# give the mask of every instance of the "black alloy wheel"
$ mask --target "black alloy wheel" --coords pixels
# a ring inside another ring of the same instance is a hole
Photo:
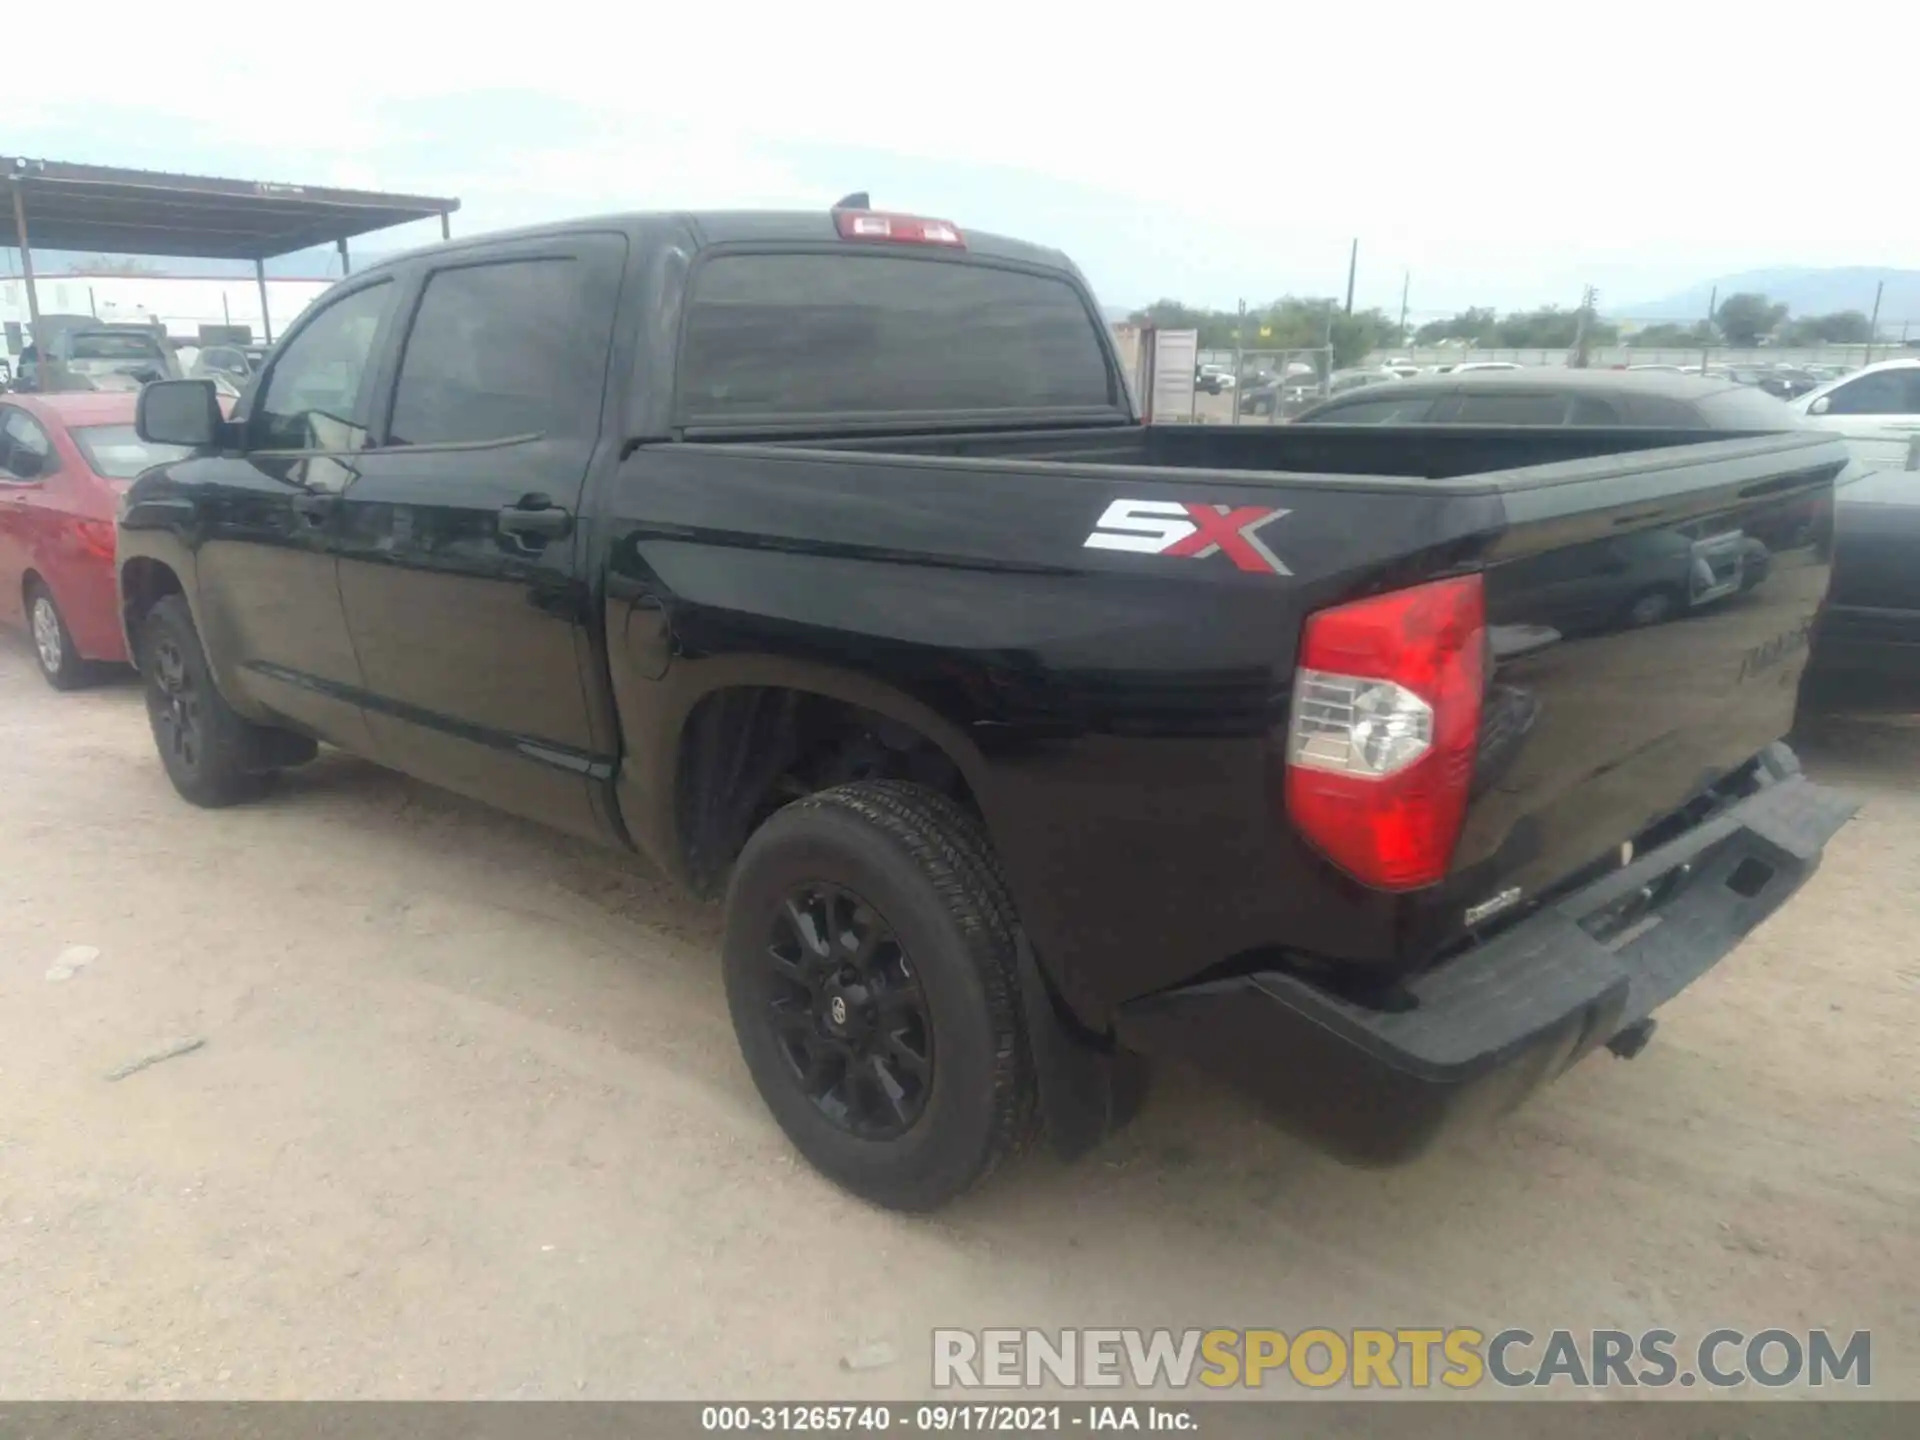
[[[792,888],[774,915],[765,955],[774,975],[766,1016],[792,1081],[820,1114],[843,1131],[864,1140],[892,1140],[906,1133],[921,1117],[932,1089],[934,1069],[933,1029],[923,991],[899,938],[883,916],[859,895],[837,884],[811,881]]]
[[[204,702],[179,641],[171,634],[162,634],[153,644],[147,703],[156,741],[164,758],[188,772],[198,771],[206,746]]]

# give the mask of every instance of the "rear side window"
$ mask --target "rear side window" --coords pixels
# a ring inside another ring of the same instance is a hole
[[[72,342],[72,358],[78,360],[139,360],[161,358],[162,352],[156,340],[145,335],[114,333],[87,332],[75,335]]]
[[[827,416],[884,418],[967,412],[1112,407],[1117,400],[1095,320],[1074,288],[1061,279],[980,265],[865,254],[721,255],[698,270],[689,304],[680,377],[680,412],[686,424],[771,421]]]
[[[1572,399],[1571,412],[1566,423],[1575,426],[1618,426],[1621,422],[1621,417],[1614,404],[1596,397],[1576,394]]]
[[[26,481],[39,479],[51,473],[54,467],[53,447],[47,434],[34,419],[18,409],[0,407],[0,481]]]
[[[1620,397],[1616,402],[1626,408],[1626,423],[1642,427],[1687,429],[1716,428],[1715,423],[1704,409],[1697,409],[1696,404],[1658,395],[1636,393]],[[1574,423],[1588,423],[1577,419]]]
[[[1425,422],[1432,411],[1435,398],[1431,393],[1395,398],[1379,397],[1321,406],[1298,417],[1295,423],[1317,423],[1362,425],[1415,424]]]
[[[1476,425],[1560,426],[1567,422],[1568,398],[1564,393],[1552,392],[1469,393],[1459,396],[1453,413],[1448,418],[1450,424]]]
[[[606,359],[602,349],[584,342],[576,310],[582,293],[579,263],[566,257],[484,263],[439,271],[429,279],[408,336],[394,399],[388,442],[395,445],[479,443],[570,430],[576,420],[598,407]]]
[[[1752,431],[1773,431],[1799,428],[1803,422],[1789,403],[1756,388],[1744,386],[1731,386],[1721,392],[1709,395],[1698,402],[1700,413],[1713,429]]]

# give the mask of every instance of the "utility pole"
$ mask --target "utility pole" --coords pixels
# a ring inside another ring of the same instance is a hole
[[[1357,266],[1357,253],[1358,241],[1356,236],[1352,242],[1350,249],[1350,258],[1345,301],[1345,313],[1350,316],[1353,312],[1354,295]]]
[[[1876,294],[1870,324],[1868,340],[1864,363],[1872,364],[1873,346],[1878,334],[1877,328],[1884,288],[1884,279],[1876,284]]]
[[[1398,345],[1403,347],[1408,344],[1407,329],[1408,300],[1410,285],[1410,272],[1403,272],[1403,287],[1400,311]]]
[[[1247,308],[1245,299],[1238,301],[1238,321],[1235,332],[1234,362],[1233,369],[1234,388],[1229,394],[1230,424],[1238,425],[1241,406],[1239,387],[1243,382],[1243,357]]]
[[[1706,342],[1703,346],[1701,367],[1703,378],[1710,362],[1710,350],[1713,333],[1714,319],[1717,309],[1717,285],[1710,291],[1710,300],[1705,323]]]
[[[1580,309],[1577,314],[1573,351],[1568,363],[1573,368],[1588,368],[1589,358],[1590,329],[1598,294],[1592,285],[1584,287]]]

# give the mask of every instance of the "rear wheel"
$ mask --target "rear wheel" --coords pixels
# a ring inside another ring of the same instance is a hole
[[[30,583],[27,598],[29,626],[37,664],[44,679],[55,689],[64,691],[78,688],[93,679],[93,667],[81,657],[51,591],[43,582],[36,580]]]
[[[150,724],[164,768],[179,794],[193,804],[215,809],[259,797],[271,784],[274,767],[312,756],[312,741],[249,722],[232,710],[215,685],[186,600],[178,594],[162,597],[148,613],[143,626],[139,657]]]
[[[978,821],[934,791],[897,782],[859,782],[819,793],[787,806],[765,823],[744,848],[729,888],[724,963],[730,1010],[744,1058],[763,1098],[793,1143],[825,1175],[862,1197],[896,1209],[931,1210],[967,1190],[1028,1144],[1038,1129],[1037,1086],[1020,1008],[1011,908]]]

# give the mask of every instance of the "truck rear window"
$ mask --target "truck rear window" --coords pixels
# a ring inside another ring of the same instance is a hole
[[[156,340],[145,335],[87,332],[73,336],[71,350],[72,358],[78,360],[140,360],[161,358],[162,350]]]
[[[699,268],[689,302],[679,404],[683,424],[732,424],[837,417],[929,417],[948,413],[1106,408],[1116,405],[1112,379],[1094,318],[1078,292],[1062,279],[984,265],[866,253],[719,256]]]

